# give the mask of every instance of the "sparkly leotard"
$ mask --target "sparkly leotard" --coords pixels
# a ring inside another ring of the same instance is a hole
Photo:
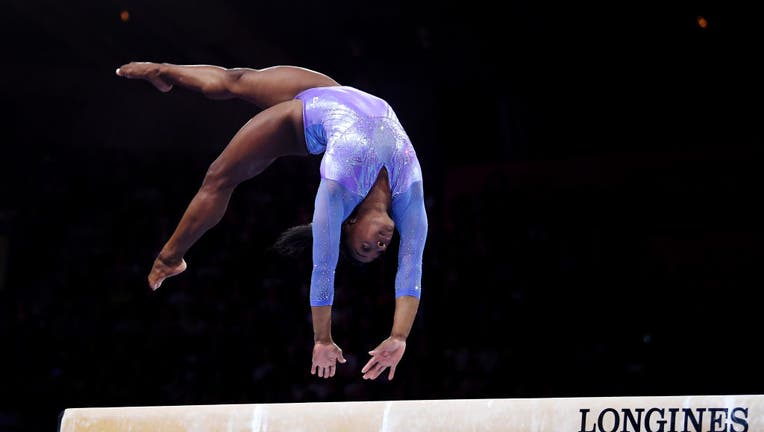
[[[424,203],[421,170],[414,148],[392,109],[384,100],[351,87],[337,86],[313,88],[303,91],[295,97],[303,102],[303,118],[306,143],[310,154],[323,154],[320,167],[321,180],[316,196],[312,225],[313,237],[313,268],[310,291],[310,306],[324,306],[333,304],[335,271],[339,255],[341,226],[343,222],[367,195],[384,166],[388,172],[392,198],[392,218],[400,235],[400,242],[395,287],[396,297],[407,295],[420,298],[421,289],[422,257],[428,226]]]

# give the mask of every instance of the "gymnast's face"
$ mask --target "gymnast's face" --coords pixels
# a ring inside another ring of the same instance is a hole
[[[360,262],[367,263],[372,261],[380,256],[388,247],[394,232],[394,222],[386,213],[376,214],[368,213],[362,216],[350,219],[346,225],[346,246],[353,258]]]

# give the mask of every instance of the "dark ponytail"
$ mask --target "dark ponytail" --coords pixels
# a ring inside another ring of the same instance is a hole
[[[313,239],[312,234],[312,223],[298,225],[290,228],[281,233],[275,242],[271,247],[273,251],[282,256],[298,258],[307,252],[310,256],[312,252]],[[354,265],[363,266],[365,263],[358,261],[347,251],[344,239],[344,229],[341,237],[339,251],[339,257],[340,261],[348,262]]]
[[[281,233],[271,248],[280,255],[297,258],[302,255],[306,250],[311,251],[313,242],[312,233],[312,224],[308,223],[303,225],[294,226]]]

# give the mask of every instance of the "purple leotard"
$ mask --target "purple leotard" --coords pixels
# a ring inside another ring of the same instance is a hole
[[[424,202],[421,170],[414,148],[391,107],[382,99],[351,87],[336,86],[314,88],[303,91],[295,97],[303,102],[303,116],[306,144],[311,154],[323,154],[320,168],[321,180],[316,196],[312,227],[313,235],[313,268],[310,291],[310,306],[324,306],[333,304],[334,288],[334,276],[339,254],[341,226],[343,222],[368,193],[384,166],[388,172],[392,198],[392,218],[400,235],[400,243],[395,287],[396,297],[407,295],[419,298],[421,291],[422,258],[428,225]]]

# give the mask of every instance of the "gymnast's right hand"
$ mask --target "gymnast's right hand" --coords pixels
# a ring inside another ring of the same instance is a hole
[[[333,342],[326,343],[322,342],[316,342],[313,349],[312,360],[311,374],[324,378],[329,378],[334,376],[336,371],[336,362],[345,363],[346,359],[343,357],[342,350]]]

